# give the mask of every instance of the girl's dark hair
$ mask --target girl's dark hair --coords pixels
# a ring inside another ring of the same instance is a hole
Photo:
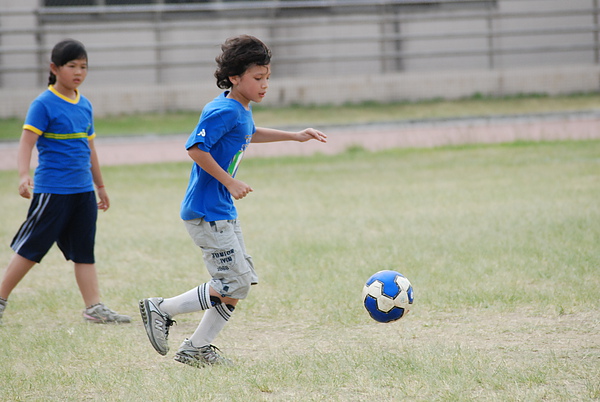
[[[66,39],[55,45],[51,54],[51,62],[58,67],[62,66],[73,60],[83,59],[87,59],[87,53],[83,44],[76,40],[70,39]],[[56,77],[51,71],[49,75],[48,85],[53,85],[56,81]]]
[[[250,67],[254,65],[262,66],[270,64],[271,56],[271,51],[263,42],[253,36],[245,35],[241,35],[227,39],[221,47],[222,53],[215,59],[218,66],[214,74],[217,81],[217,86],[222,89],[231,88],[233,85],[229,79],[230,76],[236,76],[241,75]]]

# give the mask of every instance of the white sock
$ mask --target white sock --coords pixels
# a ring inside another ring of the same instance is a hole
[[[209,294],[210,287],[208,283],[205,283],[182,294],[171,298],[165,299],[160,305],[160,309],[166,313],[171,317],[173,317],[178,314],[206,310],[212,306],[210,299],[210,292]]]
[[[196,347],[200,347],[212,344],[212,342],[220,332],[231,317],[232,313],[225,304],[221,303],[210,309],[205,312],[198,327],[194,333],[190,338],[192,345]]]

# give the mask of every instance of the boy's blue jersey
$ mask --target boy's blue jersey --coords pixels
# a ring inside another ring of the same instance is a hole
[[[91,170],[90,149],[88,141],[95,137],[92,106],[88,100],[77,92],[77,98],[72,100],[57,92],[52,85],[39,96],[32,103],[28,111],[23,128],[31,131],[39,135],[37,142],[38,156],[38,166],[35,171],[34,180],[34,193],[72,194],[93,191],[93,180]]]
[[[191,134],[186,143],[186,149],[196,146],[201,150],[209,153],[222,168],[234,177],[243,154],[249,144],[255,131],[254,123],[251,110],[247,110],[237,100],[226,98],[227,90],[205,106],[200,117],[197,127]],[[237,213],[231,194],[221,183],[194,163],[191,172],[189,182],[185,196],[181,206],[181,219],[186,220],[202,218],[209,221],[237,219]]]

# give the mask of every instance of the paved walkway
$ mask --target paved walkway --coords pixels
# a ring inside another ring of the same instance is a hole
[[[294,155],[331,154],[342,152],[352,146],[359,146],[372,151],[395,147],[429,147],[475,143],[499,143],[503,142],[600,139],[600,111],[592,111],[516,117],[507,117],[451,119],[431,121],[413,121],[398,123],[359,125],[340,127],[317,127],[328,135],[328,143],[324,144],[311,141],[305,143],[285,142],[281,143],[253,144],[249,147],[245,157]],[[170,136],[144,136],[113,138],[97,138],[96,146],[102,166],[184,161],[189,160],[183,146],[188,135],[172,135]],[[0,142],[0,170],[16,170],[17,142]]]

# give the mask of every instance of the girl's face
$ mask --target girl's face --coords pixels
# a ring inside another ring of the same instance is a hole
[[[266,65],[262,66],[258,65],[254,65],[246,70],[242,75],[229,77],[229,78],[233,85],[230,94],[227,96],[238,101],[247,108],[250,101],[258,103],[261,102],[266,94],[268,87],[268,82],[271,74],[270,65]]]
[[[57,66],[52,63],[51,66],[51,70],[56,77],[56,82],[54,86],[57,90],[73,91],[81,85],[87,76],[87,59],[78,59],[72,60],[61,66]]]

